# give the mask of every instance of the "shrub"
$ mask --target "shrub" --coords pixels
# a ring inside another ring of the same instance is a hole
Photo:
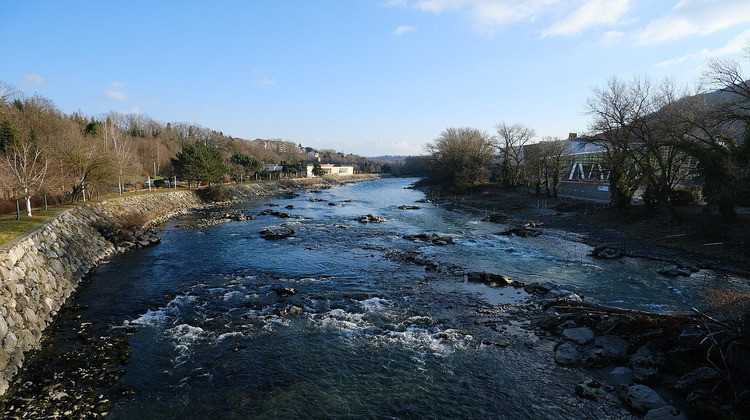
[[[216,185],[214,186],[210,186],[197,190],[196,193],[200,199],[204,201],[209,203],[224,202],[229,201],[234,198],[234,194],[230,190],[223,186]]]
[[[116,222],[119,229],[128,230],[139,230],[149,221],[146,215],[137,211],[130,211],[132,212],[125,213],[118,217]]]
[[[701,194],[698,189],[686,188],[676,188],[670,192],[669,199],[671,203],[675,206],[689,206],[699,204],[701,198]]]
[[[704,299],[708,307],[706,312],[716,319],[730,326],[737,331],[742,331],[745,326],[744,324],[747,318],[746,314],[750,313],[750,294],[741,293],[731,290],[708,289],[704,295]]]

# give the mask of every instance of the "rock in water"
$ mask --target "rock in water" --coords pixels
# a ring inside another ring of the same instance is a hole
[[[385,222],[388,220],[375,214],[366,214],[368,215],[363,216],[358,219],[361,223],[380,223]]]
[[[594,334],[589,328],[585,327],[579,327],[577,328],[572,328],[566,329],[562,332],[562,336],[567,339],[576,343],[581,344],[586,344],[594,339]]]
[[[661,408],[667,405],[661,396],[651,388],[645,385],[632,385],[625,388],[623,395],[625,402],[632,408],[643,412],[647,412],[652,409]]]
[[[289,229],[281,231],[276,231],[269,229],[265,229],[260,232],[260,236],[264,239],[269,240],[275,240],[287,238],[295,234],[295,232],[293,229]]]
[[[591,255],[596,258],[603,259],[613,259],[622,257],[624,255],[620,249],[610,245],[603,245],[593,248]]]
[[[293,288],[285,287],[281,287],[283,288],[279,288],[273,289],[278,296],[283,297],[288,297],[297,294],[297,290]]]
[[[577,363],[580,359],[580,353],[575,345],[566,342],[559,345],[555,352],[554,358],[557,363],[563,365],[569,365]]]

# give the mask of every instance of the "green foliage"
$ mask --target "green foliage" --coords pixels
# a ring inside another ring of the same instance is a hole
[[[621,210],[626,210],[630,208],[634,189],[631,186],[629,177],[626,171],[613,169],[610,174],[609,186],[610,188],[610,204],[614,207]],[[617,167],[619,165],[613,165],[613,168]]]
[[[92,121],[88,123],[85,129],[85,133],[88,135],[98,135],[102,133],[103,131],[102,125],[100,122],[92,120]]]
[[[701,196],[700,194],[700,190],[692,188],[684,188],[678,187],[671,191],[669,195],[669,199],[671,203],[675,206],[690,206],[698,204],[700,201]]]
[[[222,181],[224,175],[227,171],[220,153],[218,149],[199,143],[185,146],[181,152],[177,153],[176,157],[171,159],[174,170],[178,178],[191,182],[195,181],[218,182]]]
[[[321,176],[325,173],[320,164],[319,163],[315,163],[313,166],[313,170],[312,171],[314,176]]]
[[[20,140],[18,132],[15,127],[12,121],[5,119],[0,125],[0,154],[5,154],[8,149],[19,144]]]
[[[233,155],[230,159],[231,163],[239,165],[245,168],[249,172],[255,172],[259,170],[262,165],[261,161],[250,156],[242,153],[238,153]]]
[[[654,193],[653,187],[647,186],[644,191],[642,198],[644,204],[647,209],[652,210],[656,208],[658,204],[658,200]]]
[[[230,159],[230,164],[232,176],[233,179],[238,182],[243,181],[247,178],[252,177],[262,166],[262,161],[243,153],[235,153]]]

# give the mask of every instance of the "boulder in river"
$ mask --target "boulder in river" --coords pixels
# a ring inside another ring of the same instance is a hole
[[[442,246],[454,243],[452,237],[446,236],[441,236],[434,233],[431,234],[425,233],[422,234],[404,235],[403,238],[417,242],[423,242],[432,244]]]
[[[380,223],[385,222],[388,220],[385,218],[372,213],[363,216],[357,219],[358,220],[362,223]]]
[[[282,297],[288,297],[297,294],[297,290],[293,288],[289,287],[282,287],[280,288],[276,288],[272,290],[279,296]]]
[[[677,266],[660,269],[658,273],[665,276],[672,277],[682,276],[689,277],[694,271],[690,267],[678,265]]]
[[[507,222],[510,219],[508,215],[497,213],[493,213],[483,218],[481,221],[485,222],[498,223],[503,223]]]
[[[281,218],[291,218],[291,215],[287,213],[273,210],[270,209],[266,209],[259,214],[264,215],[272,215]]]
[[[603,259],[613,259],[622,257],[624,255],[620,249],[614,246],[610,245],[602,245],[595,247],[592,251],[591,255],[596,258]]]
[[[576,394],[581,397],[592,400],[598,400],[602,398],[606,398],[613,389],[597,380],[590,379],[581,382],[576,385],[575,390]]]
[[[264,239],[271,240],[275,240],[287,238],[295,234],[295,232],[293,229],[279,230],[272,230],[267,228],[260,232],[260,236]]]
[[[622,397],[627,404],[627,405],[636,410],[643,412],[647,412],[651,410],[663,407],[667,405],[663,398],[655,391],[651,388],[645,385],[636,384],[625,387],[622,393]]]
[[[593,348],[588,352],[589,363],[593,365],[597,365],[605,363],[617,363],[625,361],[627,358],[628,343],[620,337],[613,335],[605,335],[596,338],[593,344]]]
[[[494,287],[504,287],[506,286],[521,287],[525,286],[521,283],[511,279],[507,276],[502,274],[482,272],[470,272],[465,275],[468,282],[478,282],[487,284]]]
[[[562,335],[565,339],[572,341],[578,344],[586,344],[590,342],[594,339],[594,333],[589,328],[585,327],[578,327],[576,328],[570,328],[563,330]]]
[[[555,355],[554,358],[557,363],[563,365],[571,365],[576,363],[580,360],[581,356],[579,350],[575,345],[571,343],[566,342],[559,345],[555,351]]]
[[[649,411],[643,418],[645,420],[688,420],[688,418],[683,412],[676,408],[672,406],[667,405],[662,407],[653,409]]]
[[[398,209],[405,210],[417,210],[421,209],[421,207],[412,205],[402,205],[398,206]]]
[[[674,387],[676,391],[686,394],[697,389],[705,389],[709,390],[716,386],[716,385],[722,378],[721,374],[711,367],[703,366],[705,367],[700,367],[684,375],[675,383]]]
[[[506,230],[502,232],[497,233],[497,235],[502,236],[532,237],[536,237],[542,235],[542,231],[538,229],[532,227],[522,226],[513,227]]]

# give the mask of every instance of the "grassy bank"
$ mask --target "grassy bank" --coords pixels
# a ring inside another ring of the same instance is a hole
[[[20,220],[17,220],[16,212],[5,214],[0,214],[0,246],[21,236],[28,231],[38,226],[50,218],[64,211],[86,203],[79,201],[78,202],[59,205],[49,205],[47,210],[40,208],[32,209],[33,216],[28,217],[22,202],[20,210]],[[166,193],[176,191],[173,189],[161,189],[153,191],[142,190],[131,192],[126,192],[122,197],[127,197],[141,195]],[[95,199],[87,202],[98,202],[117,198],[121,197],[118,193],[114,192],[106,195],[102,195]]]
[[[80,202],[61,205],[48,206],[48,210],[34,209],[32,218],[27,216],[23,207],[21,211],[20,220],[16,220],[16,213],[0,214],[0,246],[9,242],[21,236],[30,230],[38,226],[55,215],[74,207],[85,204]],[[287,188],[304,188],[316,185],[327,184],[335,184],[343,182],[361,181],[377,179],[376,175],[355,175],[347,178],[298,178],[257,182],[238,185],[256,185],[260,186],[271,185],[277,185]],[[176,189],[166,188],[151,191],[145,190],[124,193],[122,196],[115,192],[102,196],[88,202],[97,202],[125,197],[143,195],[168,193],[176,191],[187,191],[183,188]],[[224,193],[215,187],[204,188],[207,194],[203,198],[207,201],[220,201],[233,198],[225,195],[214,196],[215,194]],[[226,186],[233,186],[239,184],[230,184]]]

